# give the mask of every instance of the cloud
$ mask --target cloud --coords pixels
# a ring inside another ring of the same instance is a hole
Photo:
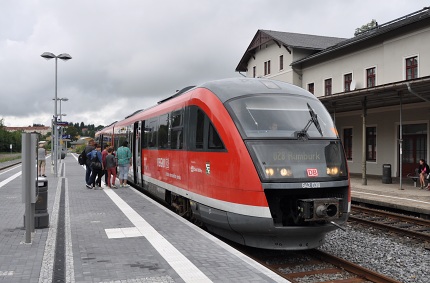
[[[234,1],[220,0],[155,1],[135,0],[124,1],[100,0],[54,1],[24,0],[3,2],[0,14],[0,97],[1,101],[0,116],[8,126],[25,126],[32,123],[49,123],[54,113],[54,96],[55,60],[46,61],[39,56],[46,50],[55,54],[68,53],[74,58],[66,62],[58,60],[58,97],[66,97],[70,100],[61,104],[68,121],[107,125],[139,109],[147,108],[185,86],[199,84],[206,81],[241,75],[233,72],[244,52],[258,29],[265,29],[343,37],[352,37],[355,29],[375,18],[380,24],[425,7],[427,1],[380,1],[376,2],[369,0],[338,1],[330,0],[325,1],[243,0]]]

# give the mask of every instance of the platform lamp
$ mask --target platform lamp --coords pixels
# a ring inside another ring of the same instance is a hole
[[[51,142],[54,141],[54,149],[53,147],[54,155],[54,176],[58,178],[58,139],[57,118],[57,68],[57,64],[58,58],[65,61],[72,59],[72,58],[69,54],[65,53],[63,53],[57,56],[50,52],[45,52],[40,56],[48,60],[56,58],[55,59],[55,92],[54,105],[55,105],[53,121],[54,134],[54,138],[51,138]]]

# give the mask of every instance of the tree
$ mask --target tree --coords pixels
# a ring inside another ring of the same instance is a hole
[[[65,135],[66,134],[71,136],[71,140],[73,141],[77,140],[77,136],[79,135],[78,133],[78,129],[73,126],[68,126],[65,131]]]
[[[378,24],[375,19],[372,19],[371,22],[368,23],[364,25],[359,28],[356,28],[354,35],[355,36],[359,35],[377,27],[378,27]]]

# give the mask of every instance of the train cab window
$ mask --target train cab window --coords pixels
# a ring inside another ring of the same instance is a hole
[[[158,145],[160,149],[166,149],[169,147],[168,144],[168,139],[169,119],[169,114],[166,114],[159,117],[158,139]]]
[[[170,148],[173,149],[182,149],[183,147],[183,110],[180,110],[172,112],[171,117],[171,122],[170,141]]]
[[[225,151],[225,146],[215,127],[209,118],[204,111],[196,106],[191,106],[190,109],[189,121],[188,121],[187,125],[189,125],[189,148],[192,150],[223,151]]]
[[[224,149],[224,146],[222,141],[217,132],[211,122],[209,125],[208,145],[208,149]]]
[[[296,139],[300,135],[304,135],[308,138],[337,138],[337,132],[330,115],[321,103],[314,97],[289,94],[268,94],[259,96],[243,97],[230,101],[227,108],[232,116],[243,138],[281,138]]]

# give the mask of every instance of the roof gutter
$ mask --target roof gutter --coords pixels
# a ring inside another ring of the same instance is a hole
[[[423,100],[427,102],[430,102],[430,100],[427,99],[423,97],[414,91],[412,89],[409,82],[406,83],[406,84],[409,92],[414,95]]]

